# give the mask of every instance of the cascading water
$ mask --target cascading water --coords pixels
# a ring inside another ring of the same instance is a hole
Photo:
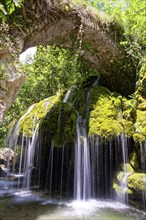
[[[29,134],[24,132],[24,131],[21,127],[21,123],[23,123],[24,118],[28,116],[35,107],[36,110],[36,104],[33,104],[27,111],[18,121],[18,122],[11,127],[11,134],[9,131],[6,140],[4,144],[5,146],[9,146],[9,148],[14,150],[15,157],[14,157],[12,165],[10,165],[10,161],[8,159],[7,163],[7,167],[12,171],[6,176],[10,176],[12,178],[17,178],[17,188],[20,189],[26,190],[30,190],[31,186],[34,181],[33,179],[34,173],[38,173],[38,188],[40,179],[39,181],[40,174],[39,176],[40,166],[40,157],[39,153],[41,152],[38,137],[40,138],[40,135],[38,135],[39,131],[39,126],[41,122],[37,117],[36,115],[32,115],[32,121],[28,128],[29,130]],[[48,108],[48,106],[53,106],[53,101],[48,98],[44,100],[43,106],[44,112],[47,112]],[[59,95],[59,94],[55,96],[54,97],[54,101]],[[37,169],[36,168],[39,170],[38,172],[33,170]],[[42,113],[45,114],[47,113]]]
[[[141,165],[143,173],[146,173],[146,142],[142,143],[140,143],[140,147],[141,161]],[[146,210],[146,193],[144,192],[142,192],[143,203],[144,205],[144,210]],[[143,180],[146,186],[146,177],[144,177]]]
[[[130,174],[127,169],[128,157],[128,138],[123,134],[119,135],[119,137],[114,137],[108,142],[106,138],[95,135],[88,136],[88,122],[90,111],[90,95],[94,87],[98,85],[98,80],[95,82],[86,94],[86,98],[84,98],[85,106],[84,112],[85,116],[83,117],[75,110],[77,120],[76,121],[76,138],[75,143],[71,143],[67,142],[57,147],[52,140],[53,134],[46,129],[44,120],[36,124],[36,119],[34,116],[33,119],[31,130],[32,135],[25,136],[21,134],[17,135],[20,127],[21,122],[34,107],[33,105],[25,115],[21,117],[17,124],[12,127],[5,144],[17,149],[19,145],[19,162],[14,159],[13,168],[13,175],[17,176],[18,182],[18,189],[28,190],[31,189],[45,190],[51,199],[56,198],[62,199],[67,198],[74,198],[78,202],[84,203],[88,200],[100,198],[105,199],[114,199],[113,182],[121,164],[123,164],[122,180],[120,185],[121,191],[118,200],[123,203],[127,203],[127,176]],[[66,94],[61,103],[67,109],[73,105],[73,97],[75,93],[70,89]],[[61,120],[65,119],[64,109],[59,115]],[[145,145],[141,145],[141,156],[142,156],[145,149]],[[143,157],[142,158],[143,169],[145,167]],[[45,101],[44,105],[45,107],[49,104]],[[143,201],[145,201],[145,194],[143,194]]]
[[[14,122],[12,125],[6,137],[4,144],[4,146],[8,146],[11,150],[12,148],[14,149],[14,153],[16,154],[17,146],[19,139],[18,141],[19,135],[18,136],[19,132],[19,127],[21,122],[25,117],[26,116],[31,112],[34,106],[33,104],[32,106],[30,106],[26,113],[20,118],[16,124]],[[14,160],[12,172],[16,171],[14,170],[15,168],[15,160]],[[7,168],[10,169],[10,163],[8,162],[10,162],[8,159]],[[23,144],[23,141],[22,142]]]
[[[26,155],[26,159],[24,161],[24,169],[22,170],[18,170],[20,171],[20,174],[23,170],[23,172],[26,176],[24,183],[24,189],[26,185],[26,189],[29,190],[31,185],[31,176],[32,170],[34,167],[33,162],[34,164],[34,158],[36,147],[37,137],[37,133],[39,124],[38,123],[35,129],[34,128],[32,139],[30,140],[29,138],[28,142],[28,146],[26,151],[27,151]],[[20,162],[20,166],[21,168],[21,164]]]
[[[86,117],[83,119],[78,113],[77,123],[76,121],[76,126],[77,140],[75,146],[75,159],[74,178],[74,195],[75,199],[80,200],[86,200],[91,198],[91,159],[90,155],[88,138],[87,133],[87,125],[89,114],[89,102],[90,94],[92,90],[97,84],[99,79],[97,79],[93,84],[91,88],[87,93],[86,100]]]
[[[71,89],[69,89],[65,95],[64,99],[63,100],[64,104],[65,103],[68,101],[71,91]]]
[[[121,187],[118,198],[119,201],[126,204],[128,203],[128,199],[127,188],[128,190],[127,183],[127,177],[132,173],[128,172],[126,165],[128,162],[128,147],[127,140],[126,136],[122,133],[119,138],[121,139],[119,141],[121,142],[122,148],[123,165],[123,172],[124,170],[120,186]]]
[[[82,120],[81,116],[78,116],[77,123],[76,122],[77,136],[77,142],[75,146],[75,165],[74,184],[74,193],[75,199],[79,200],[83,199],[84,200],[91,198],[91,175],[90,158],[88,141],[85,127],[84,120]]]

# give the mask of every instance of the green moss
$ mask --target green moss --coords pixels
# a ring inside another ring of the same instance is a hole
[[[137,114],[135,126],[135,132],[136,132],[133,136],[134,140],[137,142],[145,141],[146,139],[146,111],[143,111],[137,110],[136,114],[137,112]]]
[[[115,191],[117,195],[119,195],[123,189],[122,185],[121,187],[114,179],[113,184],[113,188]],[[123,178],[124,172],[120,172],[119,175],[119,177],[118,177],[120,181],[118,182],[121,182]],[[131,189],[127,189],[126,191],[128,194],[132,194],[133,193]]]
[[[138,133],[135,133],[133,136],[134,141],[138,143],[138,142],[141,143],[139,142],[144,142],[145,141],[145,137],[142,135]]]
[[[146,174],[140,173],[134,173],[130,175],[127,177],[127,179],[128,187],[132,190],[136,190],[146,192],[146,185],[145,181],[146,177]]]
[[[145,99],[141,96],[139,95],[137,98],[137,108],[142,111],[146,110],[146,99]]]
[[[131,166],[132,166],[134,170],[137,170],[140,166],[138,159],[138,156],[136,151],[133,151],[130,156],[130,158],[129,162]]]
[[[137,101],[136,119],[135,124],[135,135],[134,133],[133,137],[136,142],[139,142],[146,141],[146,62],[144,62],[141,64],[141,68],[138,74],[139,80],[138,78],[137,87],[135,94]]]
[[[98,135],[103,136],[109,138],[113,136],[118,136],[123,130],[123,128],[120,122],[121,118],[119,116],[120,108],[121,104],[121,100],[116,93],[111,93],[107,88],[99,86],[96,86],[92,91],[90,95],[90,108],[89,127],[89,135]]]
[[[78,112],[82,117],[83,118],[87,117],[86,116],[86,98],[88,90],[87,88],[81,88],[76,94],[76,98],[74,100],[74,105],[75,105]]]
[[[134,170],[130,164],[128,163],[124,164],[126,165],[122,164],[120,166],[122,170],[123,171],[118,172],[117,177],[118,182],[121,183],[123,179],[125,174],[124,170],[126,169],[126,172],[131,173],[135,172],[134,171]]]
[[[59,93],[55,96],[53,96],[39,102],[30,107],[31,109],[32,110],[27,110],[24,116],[22,116],[19,127],[19,132],[23,134],[23,136],[32,136],[33,131],[36,127],[38,123],[40,123],[41,120],[54,105],[54,104],[60,100],[61,96],[61,94]]]
[[[121,164],[121,167],[123,171],[126,170],[126,172],[133,173],[134,171],[134,170],[130,164],[128,163],[124,164]]]
[[[134,133],[134,123],[132,121],[124,120],[123,119],[123,124],[124,132],[127,136],[131,137]]]
[[[119,194],[121,190],[121,188],[114,180],[113,185],[113,189],[115,190],[116,194]]]
[[[124,171],[122,171],[117,174],[117,179],[119,183],[121,183],[123,179],[124,175]]]
[[[75,141],[74,140],[76,135],[76,122],[77,116],[76,111],[74,107],[68,103],[59,102],[55,104],[45,117],[42,122],[42,124],[41,126],[43,130],[47,132],[48,136],[48,140],[50,138],[55,146],[61,146],[65,144],[66,142],[70,143]]]
[[[124,133],[128,136],[129,136],[129,137],[133,135],[135,131],[134,128],[135,114],[132,113],[134,113],[133,104],[133,100],[131,99],[129,100],[125,98],[122,98],[122,114],[123,118],[122,123],[124,129]]]

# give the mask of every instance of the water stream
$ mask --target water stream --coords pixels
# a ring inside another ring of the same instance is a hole
[[[128,162],[128,148],[127,139],[123,133],[120,136],[122,147],[123,164],[123,172],[124,170],[120,186],[121,188],[120,192],[119,193],[119,198],[118,198],[120,202],[127,204],[128,203],[128,199],[127,188],[128,190],[127,183],[127,177],[132,173],[128,172],[126,165]]]

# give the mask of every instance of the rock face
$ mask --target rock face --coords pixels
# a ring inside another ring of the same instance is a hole
[[[135,69],[131,57],[126,54],[124,50],[119,44],[121,38],[123,38],[123,29],[113,21],[106,15],[100,13],[96,10],[75,5],[74,5],[68,1],[40,0],[36,1],[32,0],[28,2],[25,0],[22,8],[17,10],[9,17],[7,27],[1,25],[1,30],[2,34],[0,40],[1,47],[0,48],[0,57],[2,64],[11,60],[9,56],[15,55],[14,53],[18,54],[30,47],[40,45],[50,45],[55,44],[64,47],[69,47],[74,49],[86,60],[100,72],[102,76],[101,79],[104,85],[108,87],[109,89],[117,91],[126,96],[133,93],[135,85]],[[22,84],[24,77],[16,74],[13,76],[13,68],[17,65],[13,64],[14,67],[9,70],[10,75],[8,79],[2,77],[1,96],[1,119],[4,113],[9,107],[15,98]],[[7,88],[4,91],[3,87]]]
[[[0,78],[0,122],[2,121],[4,114],[9,108],[16,97],[23,83],[25,78],[24,75],[20,74],[13,63],[11,56],[7,50],[1,49],[0,54],[0,69],[1,73]]]

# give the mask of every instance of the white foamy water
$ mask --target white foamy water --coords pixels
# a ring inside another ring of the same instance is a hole
[[[13,199],[15,203],[25,203],[36,202],[43,201],[44,199],[41,195],[34,193],[29,190],[25,190],[27,191],[19,191],[14,193],[13,196],[14,194],[14,199]]]
[[[78,200],[72,201],[73,202],[67,204],[67,207],[70,208],[63,213],[62,212],[62,216],[69,217],[74,217],[83,218],[89,216],[94,215],[95,212],[96,214],[97,215],[101,215],[103,211],[103,209],[108,209],[108,208],[116,210],[121,210],[128,209],[128,206],[125,205],[115,201],[110,200],[106,201],[99,200],[95,200],[89,199],[91,200],[83,201],[85,200],[77,201]]]

